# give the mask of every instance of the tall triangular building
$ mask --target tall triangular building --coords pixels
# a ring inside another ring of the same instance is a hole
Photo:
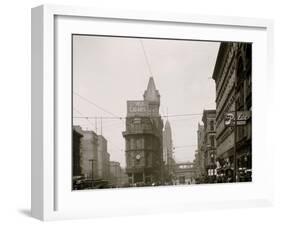
[[[159,92],[156,88],[153,78],[150,76],[147,88],[143,95],[143,100],[127,100],[127,106],[126,129],[122,134],[125,139],[126,170],[129,180],[129,184],[135,184],[137,183],[150,185],[154,183],[159,184],[163,182],[163,148],[162,144],[163,134],[163,122],[159,113],[160,101],[160,96]]]

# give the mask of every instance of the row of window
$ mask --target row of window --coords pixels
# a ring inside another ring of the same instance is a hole
[[[205,145],[206,144],[211,147],[214,148],[216,145],[215,141],[216,143],[216,139],[215,135],[209,135],[207,139],[209,139],[205,141]]]
[[[141,137],[137,138],[131,137],[126,139],[126,150],[143,149],[152,149],[157,146],[155,139],[152,138],[154,137],[145,137],[147,138]]]

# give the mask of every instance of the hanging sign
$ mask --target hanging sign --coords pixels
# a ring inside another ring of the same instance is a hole
[[[237,115],[236,124],[238,126],[246,125],[248,120],[249,120],[251,116],[251,112],[249,111],[237,111]],[[235,124],[235,112],[230,112],[225,114],[224,119],[225,126],[234,126]]]

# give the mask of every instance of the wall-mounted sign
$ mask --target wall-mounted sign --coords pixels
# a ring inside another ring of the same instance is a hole
[[[240,126],[242,125],[246,125],[247,121],[249,120],[251,116],[251,112],[249,111],[237,111],[237,114],[236,125]],[[235,124],[235,112],[228,112],[230,113],[226,113],[224,118],[224,122],[226,126],[234,126]]]
[[[128,113],[144,113],[148,112],[148,106],[147,102],[141,101],[128,101],[127,104],[127,109]]]

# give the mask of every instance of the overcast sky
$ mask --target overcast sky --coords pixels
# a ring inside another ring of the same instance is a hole
[[[122,117],[126,117],[126,100],[142,100],[150,76],[149,65],[157,88],[161,96],[160,112],[162,115],[193,114],[199,113],[202,115],[169,118],[172,130],[172,137],[175,148],[175,158],[177,162],[193,161],[197,143],[197,126],[202,118],[203,109],[215,109],[215,81],[211,79],[219,46],[219,42],[188,41],[149,39],[86,36],[80,36],[74,35],[73,43],[73,116],[110,117],[109,112]],[[125,120],[115,119],[106,119],[102,120],[103,128],[102,134],[108,141],[108,149],[111,161],[119,161],[124,168],[125,164],[125,143],[121,133],[125,128]],[[74,125],[81,125],[83,129],[95,130],[95,119],[80,119],[74,118]],[[98,134],[102,133],[99,119],[98,121]],[[107,111],[106,112],[93,105],[95,104]],[[90,104],[85,98],[90,101],[94,104]]]

